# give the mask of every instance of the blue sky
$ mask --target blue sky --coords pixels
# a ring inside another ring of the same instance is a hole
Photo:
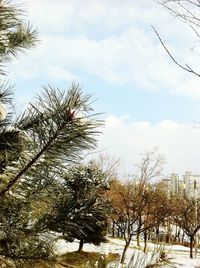
[[[93,104],[95,111],[105,113],[101,116],[105,119],[104,133],[99,139],[99,149],[123,161],[126,172],[131,173],[142,152],[158,147],[160,152],[166,157],[165,173],[178,172],[182,173],[186,170],[190,170],[196,173],[200,173],[200,129],[195,127],[200,120],[200,82],[198,78],[188,74],[181,70],[169,59],[152,30],[151,25],[155,26],[170,49],[180,62],[189,64],[198,69],[197,61],[198,51],[196,36],[182,23],[171,16],[168,12],[151,0],[142,0],[138,1],[126,0],[27,0],[23,5],[31,22],[39,29],[41,40],[36,49],[19,56],[19,60],[14,60],[8,67],[10,82],[15,84],[15,93],[17,102],[20,107],[32,99],[34,95],[39,93],[43,85],[49,84],[66,90],[74,80],[80,84],[84,90],[92,94],[97,101]],[[17,0],[13,3],[22,3]]]

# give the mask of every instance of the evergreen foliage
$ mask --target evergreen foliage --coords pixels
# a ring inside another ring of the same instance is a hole
[[[68,214],[76,209],[78,204],[75,200],[70,187],[63,178],[63,174],[67,174],[69,166],[80,161],[88,150],[95,148],[96,144],[95,136],[99,134],[98,128],[101,124],[92,110],[90,96],[83,93],[78,84],[72,84],[70,88],[64,91],[48,86],[43,88],[43,90],[18,118],[13,112],[12,87],[4,83],[0,83],[0,255],[13,260],[17,267],[27,267],[34,264],[33,260],[42,259],[47,259],[53,254],[55,237],[51,235],[49,231],[54,222],[52,220],[56,213],[61,216],[60,212],[68,211]],[[17,7],[6,1],[0,1],[0,75],[5,74],[4,64],[25,49],[33,47],[37,41],[37,31],[31,27],[29,23],[25,23],[23,19],[23,12]],[[101,211],[104,204],[100,202],[100,198],[96,196],[90,199],[85,198],[79,206],[79,212],[83,208],[94,216],[93,223],[99,226],[99,222],[105,219]],[[90,226],[84,215],[76,212],[72,217],[68,219],[69,223],[65,228],[65,233],[73,239],[79,234],[85,234],[84,227],[76,228],[81,225],[80,221],[84,222],[85,226]],[[60,225],[53,228],[59,232]]]
[[[60,233],[62,238],[72,242],[75,238],[84,242],[92,243],[98,245],[104,240],[107,225],[108,217],[107,217],[109,206],[103,195],[108,188],[108,182],[104,172],[94,163],[90,163],[89,165],[77,165],[72,167],[64,176],[63,195],[58,198],[58,201],[55,205],[54,209],[55,213],[48,216],[46,220],[47,228],[53,231]],[[41,220],[44,224],[44,219]]]
[[[32,48],[36,44],[38,40],[37,35],[37,30],[32,27],[29,23],[24,21],[24,14],[22,10],[18,7],[16,5],[12,5],[9,1],[4,0],[0,0],[0,62],[1,66],[0,73],[5,75],[5,71],[2,65],[5,62],[11,60],[13,56],[16,57],[20,51],[23,51],[24,49],[28,49]]]
[[[2,132],[7,143],[2,146],[2,155],[6,155],[10,150],[14,158],[7,158],[0,176],[0,194],[2,202],[1,213],[1,223],[3,235],[1,241],[3,254],[11,257],[22,256],[26,258],[46,257],[50,254],[47,242],[41,241],[41,235],[48,229],[45,224],[45,219],[54,215],[54,206],[58,207],[61,201],[64,206],[61,210],[61,215],[65,211],[73,211],[77,206],[77,204],[70,194],[66,184],[66,194],[65,204],[56,197],[63,195],[62,184],[62,175],[68,168],[69,163],[77,161],[81,156],[81,151],[87,150],[95,146],[95,141],[94,134],[98,133],[96,129],[99,123],[91,114],[91,109],[87,103],[89,100],[89,96],[84,96],[80,88],[73,84],[67,94],[58,90],[50,89],[45,89],[45,93],[42,97],[38,97],[36,103],[30,105],[28,112],[23,113],[21,117],[15,121],[9,132],[3,127]],[[82,215],[75,213],[74,218],[68,218],[69,224],[65,226],[65,231],[74,238],[76,233],[82,233],[85,231],[76,229],[88,214]],[[96,200],[96,196],[95,199],[86,199],[82,200],[83,203],[78,205],[79,209],[86,208],[84,212],[93,213],[96,217],[93,222],[98,219],[102,220],[102,216],[98,211],[100,207],[95,208]],[[12,146],[8,139],[9,134],[13,136],[17,134],[18,139],[15,139],[16,145]],[[40,250],[43,243],[45,250]],[[33,257],[32,255],[30,248],[33,248]],[[47,224],[51,224],[50,219]],[[60,228],[58,223],[56,228]],[[15,153],[18,157],[14,157]],[[87,221],[85,218],[85,226]],[[16,242],[20,239],[20,243]]]

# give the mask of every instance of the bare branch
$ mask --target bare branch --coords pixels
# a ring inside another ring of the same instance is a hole
[[[164,42],[161,37],[157,31],[154,26],[151,26],[159,40],[161,44],[169,56],[176,65],[182,69],[186,71],[199,77],[200,77],[200,73],[198,73],[195,71],[187,64],[185,66],[179,63],[171,53],[164,43]]]

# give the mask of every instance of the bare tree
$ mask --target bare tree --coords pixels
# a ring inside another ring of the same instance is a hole
[[[120,231],[125,242],[125,245],[121,259],[121,263],[123,263],[125,259],[125,255],[128,248],[134,235],[144,232],[156,226],[161,222],[168,216],[170,212],[169,205],[169,201],[165,191],[158,190],[158,186],[147,184],[143,185],[132,182],[121,182],[116,180],[112,182],[110,190],[108,196],[112,204],[113,211],[110,216]],[[144,250],[146,250],[146,246]]]
[[[145,190],[145,185],[151,181],[151,180],[160,178],[165,161],[163,157],[163,156],[158,153],[157,148],[155,148],[155,149],[149,152],[144,152],[141,159],[140,163],[137,165],[138,171],[136,177],[137,182],[139,186],[142,195]],[[138,227],[137,238],[137,245],[139,248],[140,244],[140,236],[141,230],[140,232],[140,227]],[[141,219],[138,219],[138,226],[140,226]],[[140,217],[142,216],[141,214]]]
[[[138,172],[136,176],[139,181],[142,182],[146,182],[152,179],[160,176],[162,172],[163,166],[165,162],[163,156],[158,153],[157,148],[153,150],[148,152],[144,152],[142,155],[140,163],[135,166],[138,168]]]
[[[184,232],[190,239],[190,258],[193,258],[193,253],[194,239],[196,234],[200,228],[200,200],[195,200],[193,197],[192,199],[185,196],[183,197],[178,196],[172,199],[174,209],[173,216],[174,221]],[[195,201],[197,204],[197,213],[195,210]]]
[[[94,161],[99,167],[106,175],[109,180],[111,180],[117,176],[117,172],[120,162],[120,160],[114,157],[107,154],[100,154],[97,159],[97,160]]]

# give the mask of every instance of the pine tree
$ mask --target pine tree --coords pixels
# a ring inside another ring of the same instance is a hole
[[[77,85],[72,85],[72,88],[66,93],[52,89],[45,89],[45,93],[42,97],[38,97],[36,103],[30,105],[28,112],[26,112],[15,122],[14,127],[11,131],[13,133],[18,132],[22,140],[22,149],[18,154],[17,161],[11,159],[7,164],[0,177],[1,181],[0,185],[1,189],[0,193],[2,200],[7,200],[6,202],[13,200],[9,206],[10,213],[2,207],[1,212],[1,217],[6,223],[4,227],[4,235],[8,233],[5,230],[9,230],[8,234],[12,234],[12,237],[16,237],[21,240],[22,236],[29,237],[29,244],[25,243],[26,247],[21,246],[18,251],[12,251],[13,246],[17,241],[17,239],[13,241],[10,237],[5,239],[7,246],[4,248],[10,256],[14,257],[20,256],[26,258],[27,247],[33,242],[37,249],[37,243],[31,238],[39,237],[38,235],[43,231],[43,227],[38,229],[37,219],[30,216],[35,213],[33,204],[42,203],[49,207],[57,198],[53,187],[67,168],[69,163],[80,160],[82,150],[87,150],[95,146],[95,139],[94,134],[99,132],[95,129],[100,123],[90,113],[91,109],[88,104],[89,96],[85,96]],[[16,220],[15,223],[10,223],[10,215],[14,215]],[[73,207],[73,203],[67,200],[69,206]],[[48,197],[49,192],[53,195],[52,199]],[[34,221],[34,224],[30,224],[30,220]],[[37,257],[41,257],[40,253]],[[46,251],[43,256],[46,256]]]
[[[80,240],[80,244],[79,251],[82,250],[83,243],[91,243],[98,245],[105,240],[105,236],[108,217],[108,211],[110,208],[107,201],[103,198],[103,194],[108,190],[109,183],[105,173],[93,162],[87,165],[79,164],[70,168],[64,176],[64,180],[59,187],[62,188],[62,194],[57,197],[57,202],[54,208],[54,212],[49,215],[45,215],[46,219],[46,227],[51,230],[60,233],[60,237],[64,238],[67,241],[72,242],[75,238]],[[42,219],[42,223],[45,223],[44,219]]]
[[[52,254],[51,239],[45,236],[45,226],[44,215],[53,213],[53,208],[57,201],[57,198],[62,192],[59,186],[63,175],[68,169],[69,164],[80,161],[84,152],[95,147],[96,143],[95,135],[99,133],[97,128],[101,123],[96,117],[92,110],[90,96],[84,94],[78,84],[72,84],[69,90],[60,90],[49,86],[43,88],[42,92],[26,109],[18,119],[12,109],[13,104],[12,93],[12,88],[6,84],[0,83],[0,254],[12,258],[18,267],[28,267],[28,263],[34,261],[39,258],[47,258]],[[5,1],[0,1],[0,53],[1,75],[5,74],[5,63],[18,55],[18,52],[26,48],[30,48],[34,46],[37,40],[37,32],[22,20],[23,11]],[[74,205],[69,202],[68,206]]]

